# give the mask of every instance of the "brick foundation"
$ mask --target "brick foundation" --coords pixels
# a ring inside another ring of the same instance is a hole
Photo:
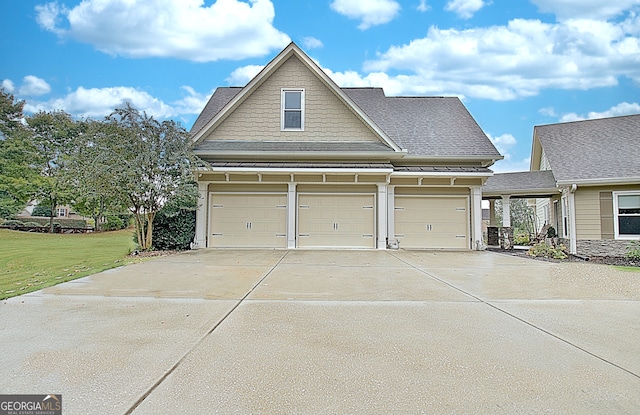
[[[624,257],[628,247],[632,241],[626,240],[577,240],[577,252],[579,255],[590,256],[605,256]]]

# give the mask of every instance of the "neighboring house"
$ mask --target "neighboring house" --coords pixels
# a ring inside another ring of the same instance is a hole
[[[197,214],[195,247],[342,248],[384,249],[397,243],[403,248],[478,249],[482,243],[481,185],[493,173],[487,168],[502,157],[457,97],[387,97],[380,88],[339,88],[308,56],[292,42],[243,88],[223,87],[217,89],[191,129],[195,153],[210,164],[196,173],[200,198]]]
[[[69,206],[64,206],[58,206],[55,211],[55,217],[61,218],[82,220],[87,219],[81,215],[77,213]],[[38,201],[30,201],[25,209],[16,216],[22,218],[26,218],[31,217],[34,209],[38,205]]]
[[[514,197],[535,198],[539,227],[546,224],[553,226],[569,248],[571,253],[589,256],[623,256],[630,241],[640,239],[640,115],[625,116],[538,126],[534,127],[530,172],[497,174],[489,179],[483,189],[484,198],[502,198],[504,202]]]

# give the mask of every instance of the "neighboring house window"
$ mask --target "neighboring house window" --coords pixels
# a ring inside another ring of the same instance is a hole
[[[640,237],[640,192],[613,192],[614,214],[615,218],[614,223],[615,234],[616,238],[625,239],[636,239]]]
[[[58,208],[57,211],[57,216],[60,217],[66,217],[66,209],[64,208]]]
[[[295,130],[297,131],[304,130],[304,102],[305,96],[304,89],[283,89],[282,92],[282,121],[281,119],[282,130]]]

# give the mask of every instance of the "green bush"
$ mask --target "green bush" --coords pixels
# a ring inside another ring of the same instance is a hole
[[[530,242],[530,238],[528,234],[519,234],[514,237],[514,244],[517,245],[528,245]]]
[[[54,218],[54,226],[65,228],[86,228],[87,224],[86,220],[80,219],[56,218]],[[34,216],[28,218],[28,221],[39,224],[41,226],[49,226],[50,221],[50,217],[32,217]]]
[[[153,222],[153,248],[159,250],[186,250],[190,249],[190,245],[194,238],[195,234],[196,212],[190,209],[173,209],[169,207],[159,210]]]
[[[31,215],[33,216],[42,217],[50,217],[55,216],[52,211],[52,208],[48,206],[42,205],[38,205],[36,206],[35,206]]]
[[[553,238],[557,237],[557,233],[554,227],[550,227],[547,229],[547,233],[546,237],[549,238]]]
[[[563,259],[567,258],[566,248],[562,243],[556,247],[549,245],[544,242],[540,242],[530,248],[527,255],[534,257],[540,257],[558,259]]]
[[[125,228],[123,220],[117,215],[109,215],[105,217],[106,221],[106,222],[101,225],[101,229],[104,231],[109,231],[120,230]]]
[[[631,260],[635,261],[640,260],[640,241],[633,241],[628,247],[627,245],[626,253],[625,257],[629,260]]]
[[[41,227],[44,226],[40,224],[40,223],[32,221],[27,221],[29,222],[24,222],[24,226],[29,227]]]
[[[2,223],[2,226],[12,227],[19,226],[24,226],[24,222],[23,222],[19,220],[7,220]]]

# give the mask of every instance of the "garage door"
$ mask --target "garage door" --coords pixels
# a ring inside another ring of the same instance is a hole
[[[467,197],[437,197],[395,196],[395,238],[399,240],[401,248],[460,248],[469,249],[468,237],[469,218]]]
[[[286,248],[287,198],[286,194],[211,194],[211,201],[210,236],[209,247],[257,247]]]
[[[298,247],[332,247],[375,248],[375,196],[370,194],[353,195],[321,194],[299,194],[298,199]]]

